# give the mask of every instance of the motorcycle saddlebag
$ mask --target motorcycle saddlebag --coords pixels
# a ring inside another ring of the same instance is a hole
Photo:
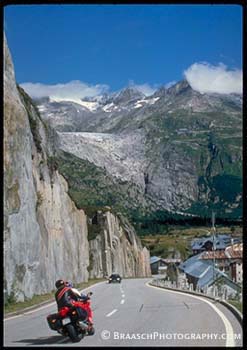
[[[47,316],[47,321],[49,326],[52,330],[56,330],[62,328],[63,325],[62,324],[61,318],[58,313],[54,314],[51,314]]]
[[[83,321],[86,320],[88,315],[86,310],[83,309],[79,307],[75,307],[71,310],[70,315],[70,317],[72,321],[72,322],[78,320],[78,319]]]

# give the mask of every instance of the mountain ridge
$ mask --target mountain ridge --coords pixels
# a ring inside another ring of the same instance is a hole
[[[148,216],[155,216],[155,212],[178,213],[182,215],[210,216],[213,209],[218,211],[218,216],[241,218],[242,197],[242,97],[237,94],[206,94],[193,90],[185,79],[168,88],[161,87],[152,95],[144,97],[132,89],[128,88],[113,95],[110,100],[105,96],[101,106],[94,111],[80,110],[79,106],[69,102],[38,104],[42,117],[58,131],[59,139],[58,148],[77,157],[77,161],[86,160],[105,171],[125,191],[121,184],[127,182],[130,189],[130,200],[135,203],[135,196],[138,191],[139,209],[133,203],[133,210]],[[128,207],[124,194],[118,197],[122,206],[118,210]],[[233,188],[232,196],[227,196],[227,189],[224,183]],[[122,100],[113,100],[120,96],[125,96]],[[110,198],[114,198],[114,193],[109,193]]]

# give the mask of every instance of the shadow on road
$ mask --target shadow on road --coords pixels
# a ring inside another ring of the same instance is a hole
[[[49,345],[53,344],[55,345],[71,343],[71,341],[68,337],[56,336],[50,336],[48,337],[37,338],[31,339],[23,339],[16,342],[20,343],[24,343],[30,345]]]

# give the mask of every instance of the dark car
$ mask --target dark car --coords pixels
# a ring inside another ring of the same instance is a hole
[[[109,283],[116,282],[121,283],[121,278],[119,274],[112,274],[109,278]]]

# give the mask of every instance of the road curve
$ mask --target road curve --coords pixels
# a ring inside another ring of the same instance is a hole
[[[147,285],[148,279],[124,279],[121,284],[109,284],[103,281],[87,289],[93,291],[92,302],[96,332],[94,336],[87,336],[79,343],[71,343],[70,339],[50,330],[46,322],[46,316],[57,311],[55,303],[43,306],[39,309],[27,312],[21,315],[11,317],[4,320],[4,346],[62,346],[109,346],[193,346],[242,346],[242,330],[240,324],[232,313],[222,305],[206,299],[153,287]]]

